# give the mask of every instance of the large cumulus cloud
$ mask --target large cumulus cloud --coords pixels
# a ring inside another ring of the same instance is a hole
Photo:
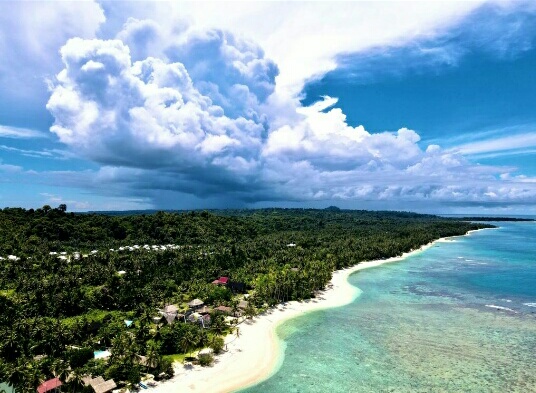
[[[535,201],[536,191],[533,183],[519,180],[509,174],[515,169],[489,167],[472,164],[456,151],[444,151],[438,146],[421,146],[420,137],[415,131],[405,128],[392,132],[370,133],[362,126],[354,127],[349,125],[335,98],[325,97],[311,107],[302,107],[297,98],[279,95],[275,85],[278,68],[256,44],[220,30],[190,31],[179,29],[171,42],[162,43],[158,25],[148,21],[130,20],[116,40],[96,40],[70,39],[61,50],[64,69],[57,75],[47,107],[56,120],[51,130],[64,143],[79,154],[102,165],[93,181],[103,184],[121,185],[123,191],[138,196],[154,196],[155,189],[171,195],[192,195],[245,203],[266,201],[366,200],[430,201],[464,203],[500,203],[511,200],[521,204]]]

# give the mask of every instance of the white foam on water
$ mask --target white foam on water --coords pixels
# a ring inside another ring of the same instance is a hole
[[[498,310],[507,311],[515,313],[517,313],[517,312],[509,308],[501,306],[499,306],[491,304],[492,305],[485,305],[486,307],[493,308]]]
[[[536,303],[522,303],[526,306],[531,307],[536,307]]]

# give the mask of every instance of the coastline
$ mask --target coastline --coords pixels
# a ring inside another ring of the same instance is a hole
[[[171,379],[156,386],[150,390],[157,393],[192,392],[233,392],[256,384],[276,373],[284,358],[280,353],[280,347],[282,343],[276,332],[278,326],[288,320],[313,311],[344,306],[354,301],[361,292],[357,287],[351,285],[348,281],[349,276],[358,271],[400,261],[430,248],[437,243],[453,241],[450,237],[441,238],[422,246],[418,249],[399,256],[386,259],[362,262],[352,267],[335,271],[330,282],[324,290],[318,292],[315,298],[304,301],[292,301],[278,305],[251,320],[247,320],[239,325],[240,334],[238,338],[233,334],[227,336],[225,340],[227,351],[216,357],[213,367],[194,366],[188,370],[181,364],[175,364],[175,376]],[[467,232],[464,236],[487,228]]]

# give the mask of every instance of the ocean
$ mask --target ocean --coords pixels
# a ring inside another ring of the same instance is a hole
[[[361,294],[354,302],[344,307],[318,311],[287,321],[276,331],[282,342],[282,361],[279,368],[267,380],[241,391],[246,393],[274,392],[536,392],[536,222],[501,222],[495,223],[500,229],[484,230],[448,241],[436,243],[432,248],[409,257],[403,261],[357,272],[349,278],[350,283],[361,289]]]

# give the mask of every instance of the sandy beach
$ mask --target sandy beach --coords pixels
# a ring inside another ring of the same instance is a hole
[[[349,283],[347,278],[354,272],[402,260],[409,256],[432,247],[436,242],[453,241],[449,238],[443,238],[423,246],[419,249],[400,256],[382,260],[363,262],[350,268],[335,271],[331,281],[325,290],[318,293],[316,298],[301,302],[293,301],[275,307],[251,320],[247,320],[239,325],[240,337],[233,334],[226,337],[227,351],[217,356],[214,365],[210,367],[194,366],[186,369],[182,364],[175,364],[175,376],[168,381],[161,383],[150,390],[156,393],[195,392],[231,392],[257,383],[267,378],[277,370],[279,364],[282,360],[279,350],[280,341],[276,333],[277,326],[285,321],[312,311],[323,309],[343,306],[352,302],[359,295],[360,290]]]

